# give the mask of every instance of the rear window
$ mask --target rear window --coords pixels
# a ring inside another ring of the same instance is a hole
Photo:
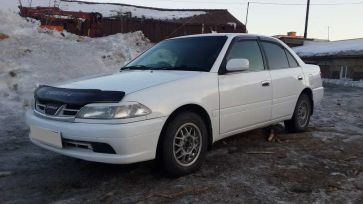
[[[299,67],[299,66],[296,60],[288,50],[285,50],[288,60],[290,67],[293,68]]]

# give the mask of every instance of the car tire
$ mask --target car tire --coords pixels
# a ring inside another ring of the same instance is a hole
[[[207,152],[208,142],[208,132],[205,123],[199,115],[193,112],[184,112],[177,115],[168,123],[161,139],[161,149],[159,153],[159,160],[167,174],[174,177],[177,177],[189,174],[199,169],[203,164]]]
[[[291,120],[288,120],[284,122],[287,132],[289,132],[293,133],[306,131],[307,128],[309,124],[312,111],[311,109],[312,107],[311,101],[308,95],[304,94],[302,94],[299,98],[295,108],[293,116]]]

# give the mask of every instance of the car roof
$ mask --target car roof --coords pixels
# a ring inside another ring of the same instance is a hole
[[[230,38],[232,38],[238,36],[243,36],[258,37],[262,37],[272,39],[277,39],[269,36],[267,36],[254,34],[240,33],[208,33],[206,34],[201,34],[189,35],[183,36],[172,38],[170,39],[186,38],[195,37],[212,36],[226,36]]]

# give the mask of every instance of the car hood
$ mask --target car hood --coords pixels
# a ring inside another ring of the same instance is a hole
[[[134,70],[130,71],[123,71],[119,73],[115,74],[98,77],[77,81],[64,84],[57,86],[62,88],[83,89],[98,89],[106,91],[122,91],[127,94],[141,90],[151,87],[177,80],[195,76],[201,74],[201,72],[183,71],[151,71]]]

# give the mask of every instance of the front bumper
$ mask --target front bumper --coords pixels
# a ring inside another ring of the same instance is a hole
[[[28,111],[26,114],[26,121],[29,126],[32,126],[61,132],[62,140],[70,140],[88,142],[104,143],[109,145],[115,150],[116,154],[96,153],[91,150],[74,147],[57,148],[46,144],[36,139],[30,138],[33,143],[48,150],[68,156],[90,161],[106,163],[121,164],[127,164],[155,159],[158,140],[163,126],[166,120],[165,117],[124,124],[102,124],[74,123],[45,119],[34,115],[33,111]]]

